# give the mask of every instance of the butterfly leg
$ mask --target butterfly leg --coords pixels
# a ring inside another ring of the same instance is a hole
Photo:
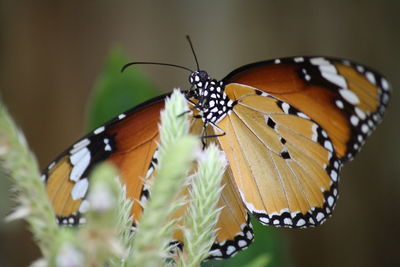
[[[210,135],[206,135],[207,123],[204,123],[203,126],[201,138],[202,143],[203,147],[202,146],[203,150],[204,150],[207,144],[206,139],[210,138],[214,138],[218,137],[223,136],[226,134],[223,130],[214,124],[213,123],[209,123],[211,124],[218,129],[221,133],[221,134]],[[201,116],[200,117],[201,119]]]
[[[177,115],[179,116],[176,117],[180,117],[184,115],[185,114],[192,113],[194,109],[199,108],[199,105],[196,103],[189,99],[186,100],[193,106],[188,109],[190,110],[187,110]],[[199,116],[193,116],[196,118]]]
[[[207,122],[212,125],[214,129],[217,129],[220,133],[221,131],[221,134],[207,135],[202,135],[202,139],[210,138],[214,138],[224,136],[226,134],[224,130],[223,130],[219,127],[213,123],[209,122]],[[204,129],[206,128],[207,124],[207,123],[204,123]]]

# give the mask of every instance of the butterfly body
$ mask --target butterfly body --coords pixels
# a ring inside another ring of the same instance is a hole
[[[213,79],[204,71],[196,71],[190,74],[189,81],[194,88],[194,89],[186,92],[186,96],[189,102],[190,103],[194,104],[195,108],[200,111],[200,117],[203,121],[205,125],[210,123],[214,125],[220,120],[224,118],[226,114],[230,111],[235,103],[226,96],[225,91],[225,86],[223,82]]]
[[[219,204],[223,208],[218,225],[217,239],[211,251],[211,258],[227,258],[249,246],[254,238],[249,218],[249,213],[263,224],[272,226],[298,228],[312,227],[322,224],[331,214],[338,198],[339,173],[343,164],[354,157],[377,124],[381,121],[390,97],[390,88],[386,79],[368,67],[342,59],[322,57],[293,57],[260,62],[244,66],[233,71],[220,81],[213,79],[204,71],[193,71],[188,78],[192,88],[184,92],[192,111],[190,118],[192,133],[206,138],[205,144],[214,142],[227,154],[228,168],[223,178],[224,187]],[[76,225],[85,221],[83,214],[89,206],[85,198],[90,182],[88,176],[95,163],[107,160],[115,164],[121,175],[121,180],[127,187],[127,196],[137,203],[150,195],[145,181],[152,175],[157,159],[157,150],[159,113],[164,107],[165,95],[151,100],[120,115],[83,138],[56,159],[43,173],[49,197],[61,225]],[[132,214],[136,223],[140,221],[142,209],[139,205],[133,205]],[[182,243],[181,235],[177,232],[175,239]]]

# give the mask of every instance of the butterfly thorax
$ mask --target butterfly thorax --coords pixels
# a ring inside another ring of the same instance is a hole
[[[192,73],[189,77],[189,81],[193,87],[193,89],[187,92],[186,96],[189,102],[194,105],[196,109],[200,111],[200,115],[204,122],[214,124],[224,118],[226,114],[231,111],[235,103],[224,93],[225,85],[222,81],[218,81],[212,78],[204,71],[197,71]]]

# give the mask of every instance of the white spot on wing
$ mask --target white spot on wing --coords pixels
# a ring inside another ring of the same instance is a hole
[[[345,65],[350,66],[351,65],[350,61],[346,60],[344,60],[341,62]]]
[[[317,124],[313,124],[312,126],[312,130],[313,134],[311,138],[313,141],[317,141],[318,139],[318,135],[317,130],[318,126]]]
[[[77,182],[76,183],[72,189],[71,194],[72,199],[75,200],[83,198],[86,195],[89,184],[88,180],[89,179],[85,178],[83,179],[82,179]]]
[[[310,59],[310,62],[314,65],[323,65],[330,64],[330,62],[324,58],[322,57],[316,57],[318,58],[314,58]]]
[[[357,71],[358,71],[362,73],[363,73],[365,69],[364,68],[363,66],[359,65],[356,66]]]
[[[386,91],[388,91],[390,87],[388,82],[385,78],[381,78],[382,89]]]
[[[319,67],[319,70],[322,72],[326,72],[334,74],[337,74],[337,71],[334,65],[330,64],[328,65],[323,65]]]
[[[324,215],[322,212],[319,212],[316,217],[317,221],[322,221],[320,220],[324,219],[325,216]]]
[[[330,151],[333,152],[333,150],[332,143],[330,141],[326,140],[325,139],[324,146],[325,148]]]
[[[338,161],[336,161],[334,162],[334,166],[337,170],[339,168],[339,164]]]
[[[118,118],[120,120],[126,117],[126,115],[122,113],[122,114],[119,115]]]
[[[326,206],[325,210],[327,214],[331,213],[331,210],[327,207]]]
[[[147,172],[145,177],[147,178],[150,177],[154,170],[154,168],[152,167],[150,167]]]
[[[303,62],[304,60],[304,58],[302,57],[298,57],[294,58],[294,61],[297,62]]]
[[[285,113],[288,114],[289,112],[290,107],[288,103],[284,102],[282,104],[282,108]]]
[[[72,169],[70,176],[70,180],[75,181],[75,182],[78,181],[89,165],[90,161],[91,158],[90,153],[86,153],[74,166]]]
[[[350,117],[350,121],[353,126],[357,126],[359,122],[359,118],[357,116],[353,115]]]
[[[337,107],[341,109],[345,108],[344,107],[344,105],[342,101],[340,100],[336,100],[335,102]]]
[[[73,145],[73,147],[70,151],[70,154],[74,154],[82,148],[88,146],[90,143],[89,139],[86,138],[82,140]]]
[[[71,155],[70,158],[70,162],[74,165],[76,165],[79,161],[79,160],[85,156],[85,154],[90,153],[88,148],[85,147]]]
[[[230,255],[236,251],[236,248],[234,246],[230,245],[231,246],[228,246],[226,251],[227,255]]]
[[[102,126],[100,127],[96,129],[95,129],[93,133],[97,135],[98,134],[104,131],[105,130],[105,126]]]
[[[269,219],[266,217],[260,217],[259,220],[263,223],[268,224],[269,223]]]
[[[77,148],[76,149],[84,147],[90,144],[90,143],[89,139],[85,138],[86,139],[83,139],[73,145],[73,148]]]
[[[249,231],[247,231],[246,234],[246,236],[248,240],[252,240],[253,238],[253,234]]]
[[[292,223],[292,220],[289,218],[284,218],[283,222],[284,220],[284,224],[289,225],[293,224]]]
[[[217,249],[210,251],[210,255],[216,257],[222,257],[222,251],[221,253],[220,249]]]
[[[298,116],[306,119],[310,119],[307,115],[301,112],[298,112],[297,114]]]
[[[361,128],[362,132],[364,133],[368,133],[370,129],[369,128],[367,124],[363,124]]]
[[[306,221],[303,219],[299,219],[297,223],[296,224],[297,227],[301,227],[301,226],[305,225]]]
[[[56,162],[52,162],[48,167],[48,170],[51,170],[56,164]]]
[[[386,104],[389,102],[389,95],[385,93],[382,95],[382,101],[385,105]]]
[[[323,72],[321,73],[324,78],[333,83],[342,88],[347,88],[347,84],[346,81],[343,76],[329,72]]]
[[[363,120],[366,119],[366,115],[362,110],[357,107],[355,109],[355,114],[356,112],[357,116]]]
[[[238,246],[243,248],[243,247],[247,246],[247,242],[243,240],[239,240],[238,242]]]
[[[330,174],[331,177],[334,182],[338,181],[337,180],[337,172],[334,170],[332,170]]]
[[[369,71],[365,73],[365,74],[367,78],[371,83],[375,85],[376,83],[375,77],[373,73]]]
[[[346,89],[342,89],[340,90],[339,91],[340,95],[348,102],[351,104],[355,105],[359,103],[359,100],[356,94],[350,90]]]

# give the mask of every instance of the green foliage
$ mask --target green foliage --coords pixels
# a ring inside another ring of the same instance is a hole
[[[132,107],[160,94],[150,80],[145,78],[135,66],[127,69],[122,73],[120,71],[123,65],[130,62],[120,49],[114,48],[107,59],[104,68],[103,72],[98,79],[94,88],[90,103],[88,109],[88,129],[91,130]]]
[[[49,253],[50,244],[54,244],[58,231],[58,227],[56,223],[55,216],[47,199],[44,185],[39,175],[39,171],[36,159],[29,149],[23,134],[15,125],[4,105],[0,101],[0,167],[4,173],[14,179],[14,190],[19,194],[17,201],[19,206],[15,210],[8,218],[10,220],[22,218],[27,218],[35,238],[43,254],[48,255]]]
[[[99,266],[108,262],[111,257],[122,258],[124,249],[120,244],[118,233],[119,228],[125,228],[127,232],[126,224],[118,225],[119,213],[129,213],[129,210],[120,210],[127,205],[121,205],[116,201],[110,201],[107,209],[94,209],[95,205],[90,200],[90,195],[97,192],[96,188],[103,187],[110,197],[116,200],[122,198],[123,190],[121,185],[115,178],[116,172],[105,167],[100,170],[91,178],[92,182],[88,199],[92,207],[87,215],[89,222],[85,227],[74,229],[57,226],[55,215],[48,199],[45,186],[39,174],[38,166],[35,157],[29,149],[24,136],[17,128],[2,103],[0,103],[0,168],[14,181],[14,189],[19,207],[8,217],[8,221],[24,218],[29,224],[36,241],[42,252],[44,258],[35,262],[34,266]],[[131,221],[126,222],[130,225]]]
[[[210,249],[213,244],[216,237],[216,231],[215,227],[217,223],[221,209],[217,207],[218,202],[220,198],[223,187],[221,184],[222,178],[226,168],[226,159],[223,153],[214,145],[210,145],[203,153],[198,162],[198,170],[191,182],[190,194],[191,198],[185,219],[184,230],[184,252],[181,258],[181,266],[195,267],[200,265],[201,261],[208,257]]]
[[[139,222],[133,245],[133,254],[131,260],[134,266],[143,266],[145,267],[162,266],[165,261],[168,257],[169,245],[172,239],[173,232],[177,230],[176,224],[181,218],[171,219],[176,211],[184,205],[185,201],[180,195],[182,191],[187,183],[187,173],[195,157],[195,149],[199,147],[199,140],[193,136],[189,136],[189,122],[187,118],[187,114],[180,116],[187,108],[186,101],[183,95],[176,90],[166,102],[165,106],[165,110],[161,112],[160,139],[160,143],[158,147],[158,163],[155,169],[155,177],[150,189],[150,199],[144,204],[144,210]]]

